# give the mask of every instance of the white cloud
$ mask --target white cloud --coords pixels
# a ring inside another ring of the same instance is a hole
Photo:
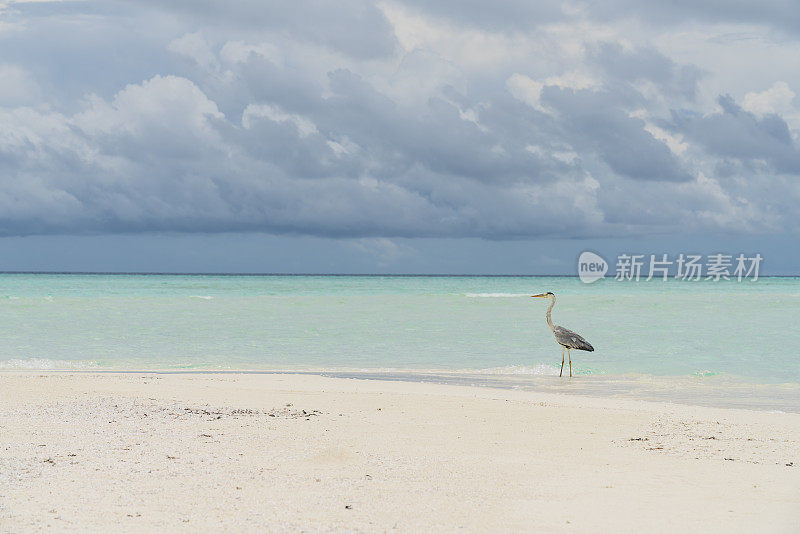
[[[553,86],[561,88],[566,88],[576,90],[584,90],[589,89],[596,90],[602,85],[600,81],[588,74],[578,71],[570,71],[559,75],[546,77],[543,86]]]
[[[546,52],[556,54],[559,60],[575,61],[583,58],[586,51],[587,45],[605,41],[622,41],[619,37],[621,32],[609,25],[577,19],[579,20],[572,20],[567,23],[562,22],[545,25],[539,31],[546,37],[549,44]]]
[[[728,93],[734,95],[740,101],[746,93],[763,91],[764,87],[783,80],[791,87],[800,87],[800,69],[797,69],[797,38],[788,38],[780,31],[773,31],[762,25],[740,23],[736,24],[711,24],[689,23],[675,28],[664,28],[640,38],[651,42],[663,53],[679,63],[696,65],[703,73],[699,86],[698,104],[706,110],[712,109],[718,95]]]
[[[288,122],[294,124],[297,129],[300,136],[305,137],[318,133],[318,129],[312,121],[305,117],[295,114],[286,113],[278,106],[267,104],[249,104],[245,109],[242,116],[242,124],[245,128],[250,129],[256,120],[265,118],[275,122]]]
[[[131,84],[116,94],[113,100],[109,103],[96,96],[89,97],[90,108],[76,116],[76,123],[84,130],[90,132],[100,132],[129,131],[142,134],[154,128],[191,137],[204,134],[212,136],[213,130],[208,120],[225,118],[216,105],[191,81],[185,78],[174,76],[156,76],[139,84]]]
[[[689,147],[689,145],[680,134],[673,134],[659,127],[649,120],[651,118],[649,113],[644,109],[638,109],[627,114],[631,117],[640,119],[645,121],[644,130],[651,134],[654,138],[665,143],[675,155],[683,155]]]
[[[549,149],[536,145],[527,145],[524,149],[542,159],[551,158],[568,165],[572,165],[578,162],[580,155],[572,150],[555,150]]]
[[[675,155],[682,155],[689,147],[688,143],[684,142],[683,137],[678,134],[672,134],[661,128],[649,122],[647,122],[643,128],[652,135],[656,139],[665,143]]]
[[[688,195],[698,199],[702,199],[704,205],[697,213],[697,219],[699,223],[712,227],[725,228],[736,226],[747,231],[754,231],[775,230],[769,227],[773,221],[764,218],[757,207],[753,206],[746,198],[741,197],[735,198],[720,185],[719,181],[700,172],[695,181],[682,185],[681,189]]]
[[[789,88],[788,84],[782,81],[777,81],[768,89],[761,92],[750,92],[745,95],[741,106],[746,110],[756,114],[785,113],[793,110],[793,101],[796,95],[794,91]]]
[[[587,74],[576,71],[571,71],[555,76],[550,76],[541,81],[537,81],[525,75],[515,73],[506,80],[506,86],[511,94],[519,100],[542,112],[552,114],[553,110],[542,104],[541,99],[542,90],[549,86],[575,90],[598,90],[601,85],[600,81]]]
[[[572,151],[553,151],[552,156],[556,159],[567,164],[573,164],[577,162],[580,156],[576,152]]]
[[[343,136],[340,140],[330,140],[326,141],[327,145],[331,148],[336,156],[346,156],[355,154],[359,150],[359,146],[351,141],[347,136]]]
[[[203,36],[201,32],[186,33],[181,37],[170,42],[166,48],[170,51],[187,57],[193,60],[202,67],[209,70],[218,70],[219,64],[216,55],[212,49],[210,44]]]
[[[263,57],[275,63],[279,64],[283,63],[283,54],[280,48],[270,43],[264,43],[250,44],[243,41],[227,41],[220,51],[220,58],[227,63],[245,63],[249,58],[251,54]]]
[[[541,104],[541,94],[545,84],[536,81],[527,76],[517,73],[506,79],[506,85],[510,93],[517,99],[542,112],[552,112],[548,110]]]
[[[400,105],[411,108],[417,108],[424,105],[433,97],[441,97],[444,87],[453,87],[463,92],[467,86],[465,74],[456,64],[443,58],[432,51],[416,49],[403,54],[401,61],[390,75],[383,72],[371,74],[367,79],[380,91]]]
[[[689,144],[683,141],[683,136],[676,134],[672,134],[650,122],[646,122],[644,126],[645,131],[649,132],[654,137],[668,146],[672,153],[679,156],[685,152],[689,148]]]
[[[468,68],[490,68],[499,64],[527,57],[531,52],[531,45],[535,42],[528,37],[517,33],[495,32],[453,25],[412,10],[398,2],[382,2],[380,6],[382,11],[394,28],[394,32],[404,51],[427,50],[434,52],[447,60]]]

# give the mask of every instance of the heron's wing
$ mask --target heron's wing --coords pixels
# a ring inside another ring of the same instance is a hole
[[[561,344],[569,348],[573,349],[589,351],[595,351],[591,344],[586,341],[582,336],[566,328],[557,325],[554,329],[554,334],[559,344]]]

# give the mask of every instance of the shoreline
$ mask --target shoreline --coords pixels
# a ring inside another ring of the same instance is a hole
[[[102,531],[120,524],[121,531],[367,531],[532,531],[607,532],[645,528],[654,531],[792,531],[800,517],[800,414],[689,406],[641,400],[416,382],[365,380],[299,374],[1,371],[0,376],[0,429],[5,440],[0,452],[0,530]]]
[[[651,375],[647,374],[599,375],[576,375],[573,379],[548,374],[491,372],[495,369],[468,370],[430,369],[368,369],[346,368],[298,369],[269,369],[247,368],[229,369],[195,368],[120,369],[110,368],[45,369],[30,368],[0,369],[0,375],[7,373],[101,374],[212,375],[293,375],[391,382],[425,383],[505,390],[515,390],[583,397],[622,398],[652,402],[711,408],[726,408],[764,412],[800,413],[800,382],[756,382],[733,376],[721,374],[707,376],[697,375]]]

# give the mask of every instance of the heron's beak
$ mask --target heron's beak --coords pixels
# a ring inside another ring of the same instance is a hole
[[[546,294],[542,293],[542,294],[533,295],[530,297],[546,297]]]

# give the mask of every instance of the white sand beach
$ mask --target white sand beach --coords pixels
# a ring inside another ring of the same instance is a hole
[[[797,532],[800,524],[800,414],[704,408],[629,400],[414,383],[359,380],[303,375],[223,374],[133,374],[0,372],[0,531],[185,532],[451,532]]]

